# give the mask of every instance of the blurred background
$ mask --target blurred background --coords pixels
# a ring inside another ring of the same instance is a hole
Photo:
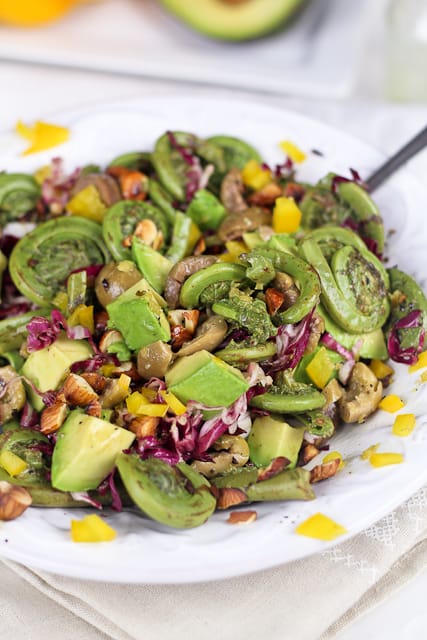
[[[390,153],[425,124],[427,104],[427,0],[236,0],[31,0],[0,0],[0,75],[3,99],[0,103],[0,131],[13,127],[17,117],[35,119],[69,108],[101,101],[137,97],[142,95],[207,94],[254,100],[295,109],[351,131]]]
[[[143,77],[253,90],[281,95],[331,99],[345,99],[353,96],[377,100],[427,102],[427,0],[292,0],[43,0],[0,0],[0,60],[115,73],[125,77]]]

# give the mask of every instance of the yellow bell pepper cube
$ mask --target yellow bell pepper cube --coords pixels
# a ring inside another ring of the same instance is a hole
[[[307,374],[315,385],[320,389],[324,388],[331,378],[335,370],[335,366],[329,357],[325,347],[321,347],[307,366],[306,369]]]
[[[365,460],[369,460],[372,454],[376,452],[380,445],[380,442],[376,444],[371,446],[364,450],[361,455],[361,459]]]
[[[427,372],[423,372],[421,375],[421,381],[424,382],[422,383],[427,382]]]
[[[389,366],[383,362],[379,360],[373,359],[370,364],[369,367],[374,374],[378,379],[383,379],[388,376],[393,374],[394,370]]]
[[[201,237],[202,236],[202,232],[194,221],[191,221],[189,232],[187,240],[186,250],[185,251],[186,255],[191,255],[193,251],[196,244]]]
[[[41,167],[35,171],[34,176],[34,177],[36,181],[39,185],[42,185],[45,180],[51,177],[52,173],[52,169],[51,165],[46,165],[42,167]]]
[[[8,474],[13,477],[18,475],[23,472],[28,468],[27,462],[12,452],[8,450],[2,450],[0,454],[0,466],[5,469]]]
[[[140,392],[134,392],[126,398],[126,404],[129,411],[134,415],[141,416],[162,417],[167,414],[168,404],[152,403]]]
[[[347,530],[341,525],[337,523],[327,516],[321,513],[316,513],[297,526],[295,531],[300,535],[320,540],[329,541],[334,540],[334,539],[347,533]]]
[[[427,351],[425,351],[419,355],[416,363],[412,365],[408,368],[410,373],[415,372],[422,368],[426,368],[427,366]]]
[[[279,145],[282,150],[292,161],[296,163],[300,163],[304,162],[307,156],[299,147],[290,141],[286,140],[279,143]]]
[[[416,424],[416,420],[415,415],[411,413],[412,414],[401,414],[396,417],[393,424],[392,431],[393,435],[401,437],[405,437],[411,434],[414,429]]]
[[[75,309],[68,318],[67,322],[69,326],[73,327],[78,325],[82,326],[86,328],[93,334],[95,326],[94,321],[94,307],[85,305],[80,303]]]
[[[26,155],[46,150],[64,143],[69,139],[70,132],[68,128],[40,121],[35,122],[33,126],[28,126],[19,120],[16,126],[16,132],[30,142],[30,146],[24,151],[22,155]]]
[[[74,542],[84,542],[88,543],[107,542],[114,540],[117,535],[116,531],[111,527],[96,514],[85,516],[82,520],[71,520],[71,537]]]
[[[298,206],[293,198],[284,196],[276,199],[273,211],[272,225],[273,229],[276,233],[293,233],[297,231],[300,225],[302,217],[302,213]]]
[[[242,179],[244,184],[254,190],[260,190],[270,182],[271,182],[271,174],[270,170],[264,168],[255,160],[249,160],[246,164],[242,171]]]
[[[162,390],[160,393],[162,397],[167,404],[170,410],[177,415],[181,415],[185,413],[187,409],[186,405],[183,404],[173,393]]]
[[[66,313],[68,308],[68,295],[63,291],[59,291],[55,296],[52,301],[52,304],[64,313]]]
[[[324,457],[322,461],[323,463],[327,463],[337,459],[340,461],[339,465],[338,470],[340,470],[344,468],[346,463],[344,461],[341,453],[337,451],[334,451],[329,453],[325,456]]]
[[[140,391],[141,395],[144,397],[147,402],[154,402],[156,398],[157,394],[156,390],[151,388],[143,387]]]
[[[100,367],[100,373],[105,376],[110,378],[116,369],[116,365],[112,364],[105,364]]]
[[[101,199],[98,189],[93,185],[88,185],[69,200],[66,207],[68,212],[75,216],[82,217],[92,220],[99,223],[102,223],[107,208]]]
[[[398,453],[390,453],[374,453],[370,456],[369,461],[372,466],[378,468],[376,467],[390,466],[388,465],[399,464],[404,461],[403,455]]]
[[[114,407],[121,402],[128,396],[131,379],[127,374],[121,374],[119,378],[111,379],[103,395],[103,408],[109,409]]]
[[[397,395],[391,394],[382,399],[379,404],[379,408],[390,413],[394,413],[404,407],[405,405],[401,399]]]

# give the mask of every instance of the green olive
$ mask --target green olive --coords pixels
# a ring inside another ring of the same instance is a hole
[[[112,262],[104,266],[99,273],[96,279],[95,286],[95,292],[100,303],[105,307],[111,302],[125,291],[138,282],[142,277],[140,272],[132,261],[125,260],[117,263]]]

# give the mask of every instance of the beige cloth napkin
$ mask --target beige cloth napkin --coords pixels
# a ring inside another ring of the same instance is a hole
[[[272,640],[330,640],[343,627],[365,611],[374,606],[427,566],[427,486],[395,511],[352,539],[319,555],[270,570],[239,578],[191,585],[162,586],[156,585],[116,585],[104,583],[94,583],[52,575],[24,567],[8,561],[1,563],[0,600],[0,637],[4,640],[43,640],[59,637],[63,640],[105,640],[167,640],[173,633],[174,640],[187,640],[190,634],[200,640],[244,638],[248,640],[258,640],[262,637]]]

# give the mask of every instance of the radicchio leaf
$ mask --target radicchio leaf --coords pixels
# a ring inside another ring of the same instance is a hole
[[[423,313],[419,310],[413,310],[407,315],[396,322],[392,328],[388,336],[387,345],[390,358],[396,362],[411,365],[417,361],[418,355],[423,350],[425,339],[425,330],[421,331],[418,345],[406,348],[402,348],[399,336],[399,331],[404,329],[421,328],[423,321]]]
[[[278,329],[276,337],[276,344],[277,352],[275,358],[265,367],[266,373],[271,374],[285,369],[294,368],[299,363],[307,346],[310,335],[311,323],[314,310],[313,310],[297,324],[291,324],[281,325]]]

